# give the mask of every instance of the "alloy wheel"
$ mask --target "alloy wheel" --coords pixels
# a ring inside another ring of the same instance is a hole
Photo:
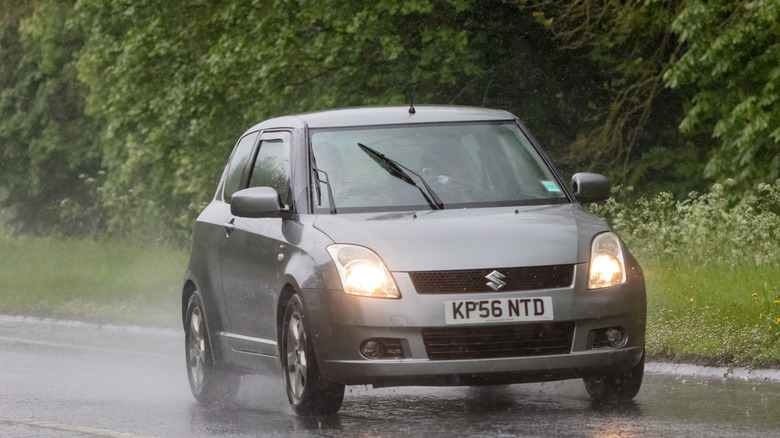
[[[188,333],[188,353],[191,381],[195,389],[200,390],[202,387],[204,376],[204,369],[206,356],[205,345],[206,341],[205,336],[204,323],[200,307],[194,306],[190,318],[190,325]]]
[[[307,371],[306,338],[302,318],[296,310],[290,317],[288,324],[286,347],[288,381],[293,395],[298,399],[302,398],[306,382]]]

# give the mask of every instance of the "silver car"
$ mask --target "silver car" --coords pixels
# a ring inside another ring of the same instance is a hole
[[[335,110],[275,118],[253,126],[238,139],[213,198],[195,223],[190,261],[184,280],[182,308],[189,382],[195,398],[202,403],[221,403],[234,397],[243,373],[283,374],[291,408],[300,415],[335,414],[341,407],[345,385],[490,385],[583,378],[588,392],[597,402],[632,399],[640,389],[644,367],[646,300],[643,272],[618,236],[580,204],[607,199],[610,185],[601,174],[577,173],[568,186],[537,142],[515,116],[505,111],[460,107],[409,106]]]

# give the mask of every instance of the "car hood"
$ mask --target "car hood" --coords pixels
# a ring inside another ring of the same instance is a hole
[[[361,245],[372,249],[382,258],[389,269],[397,272],[414,271],[475,269],[584,263],[588,261],[591,241],[594,234],[608,230],[604,223],[577,204],[477,209],[459,209],[418,212],[321,215],[314,221],[314,226],[331,238],[334,242]]]

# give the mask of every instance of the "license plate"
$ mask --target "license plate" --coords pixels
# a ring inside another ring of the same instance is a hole
[[[448,301],[444,303],[445,317],[445,324],[469,324],[498,322],[531,321],[553,320],[553,307],[551,297],[533,297],[531,298],[499,298],[493,299]]]

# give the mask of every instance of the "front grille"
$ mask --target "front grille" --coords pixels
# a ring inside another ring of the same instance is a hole
[[[486,278],[495,269],[480,269],[476,270],[436,271],[428,271],[408,272],[418,294],[468,293],[495,292],[487,284],[491,281]],[[518,291],[567,287],[571,285],[573,279],[574,265],[554,265],[547,266],[512,268],[499,268],[495,270],[505,276],[502,280],[507,284],[500,289],[504,291]]]
[[[422,332],[424,343],[430,360],[447,360],[522,357],[563,354],[570,353],[574,327],[574,322],[559,322],[557,323],[542,323],[469,327],[425,328]]]

